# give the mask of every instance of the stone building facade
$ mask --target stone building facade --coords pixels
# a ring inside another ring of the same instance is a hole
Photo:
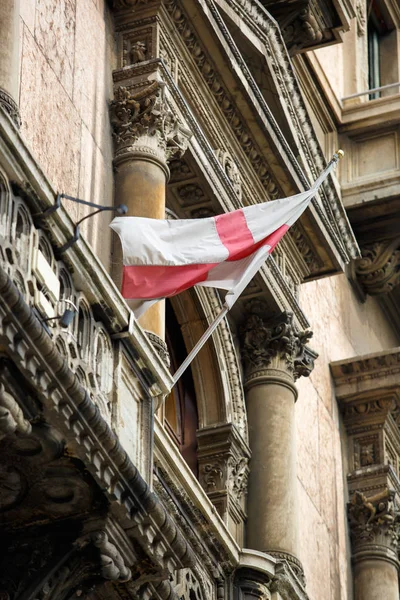
[[[400,7],[396,0],[1,0],[0,9],[0,593],[1,600],[294,600],[398,600],[400,480],[400,215]],[[309,186],[339,146],[347,153],[297,224],[293,226],[175,388],[171,376],[222,306],[219,291],[194,288],[151,308],[138,323],[120,294],[121,251],[110,230],[111,210],[88,217],[95,209],[64,197],[78,198],[110,208],[125,204],[130,215],[158,218],[201,218],[297,193]]]

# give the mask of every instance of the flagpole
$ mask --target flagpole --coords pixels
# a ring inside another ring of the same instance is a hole
[[[254,267],[241,281],[235,289],[228,293],[223,306],[220,312],[196,344],[182,364],[173,376],[173,385],[175,385],[202,347],[212,334],[238,298],[243,290],[270,254],[265,255],[261,252],[254,262]],[[315,193],[323,181],[338,162],[344,155],[343,150],[338,150],[335,154],[322,173],[314,183],[310,190],[315,190]],[[314,193],[310,199],[315,195]]]
[[[182,364],[173,376],[174,386],[205,343],[215,330],[219,324],[229,311],[229,307],[225,304],[224,304],[222,309],[196,344]]]

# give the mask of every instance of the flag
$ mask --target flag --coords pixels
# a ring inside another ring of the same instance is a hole
[[[321,184],[336,164],[341,155],[337,153],[324,171],[309,190],[291,197],[249,206],[210,218],[178,220],[163,220],[135,217],[115,217],[110,226],[120,237],[123,253],[123,269],[122,296],[128,300],[137,318],[152,304],[160,299],[173,296],[195,285],[214,287],[228,290],[224,303],[230,308],[283,236],[305,210]]]

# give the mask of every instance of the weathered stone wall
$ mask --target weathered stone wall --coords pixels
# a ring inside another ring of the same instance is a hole
[[[22,123],[21,132],[45,174],[56,190],[91,201],[111,205],[113,201],[112,144],[108,113],[108,103],[112,94],[112,81],[111,76],[115,58],[113,26],[110,11],[104,0],[21,0],[20,22],[21,50],[21,63],[19,100]],[[81,227],[86,237],[107,267],[110,261],[110,213],[100,215]],[[75,221],[88,213],[91,209],[69,203],[70,216]]]
[[[329,366],[330,362],[398,346],[399,341],[389,326],[376,300],[369,297],[365,304],[359,303],[346,276],[340,275],[301,285],[300,298],[301,305],[310,320],[314,335],[309,344],[320,354],[310,378],[301,378],[297,383],[299,395],[296,405],[298,474],[298,496],[300,511],[300,558],[303,564],[307,581],[307,589],[311,600],[351,600],[352,588],[346,514],[347,490],[344,484],[347,471],[345,445],[346,434],[342,427]]]

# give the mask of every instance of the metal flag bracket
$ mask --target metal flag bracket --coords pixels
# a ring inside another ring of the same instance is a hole
[[[57,195],[54,205],[45,210],[40,216],[42,219],[46,219],[51,214],[55,212],[61,205],[61,199],[66,199],[76,203],[95,208],[98,209],[81,218],[75,225],[74,235],[70,240],[57,250],[58,254],[62,254],[67,250],[75,243],[77,242],[80,236],[80,232],[79,225],[85,220],[101,212],[108,211],[112,211],[122,215],[127,213],[128,207],[123,204],[116,206],[106,206],[87,201],[67,195],[62,193]]]

